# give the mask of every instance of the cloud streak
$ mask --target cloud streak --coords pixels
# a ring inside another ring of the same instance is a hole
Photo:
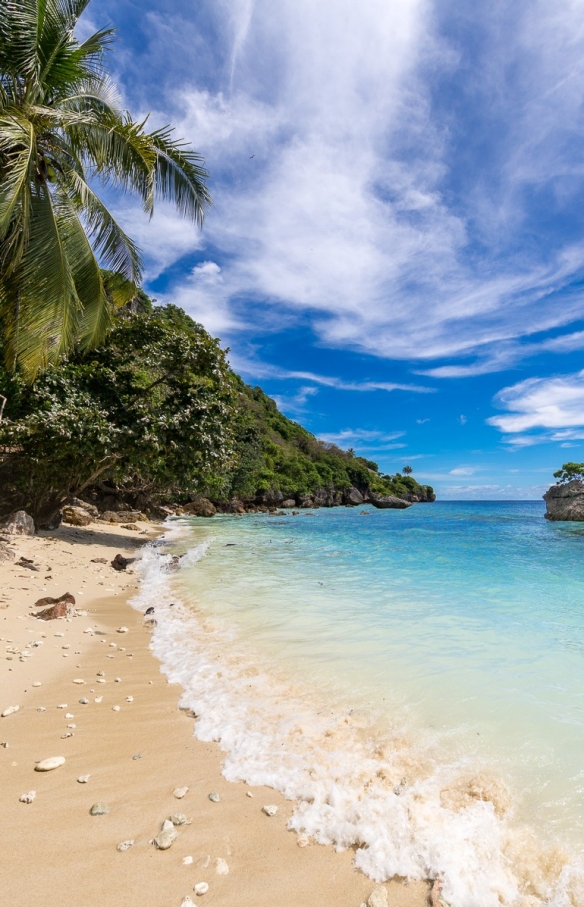
[[[203,0],[196,13],[180,2],[175,20],[150,17],[154,37],[148,50],[154,57],[168,47],[169,32],[191,35],[198,21],[215,37],[212,74],[207,54],[193,55],[190,78],[166,87],[165,100],[172,98],[180,130],[207,153],[216,205],[208,220],[203,242],[214,251],[221,269],[221,286],[205,285],[194,273],[175,282],[171,293],[200,320],[227,334],[254,327],[262,309],[281,317],[309,317],[321,343],[360,350],[381,357],[410,360],[451,360],[426,372],[436,378],[461,378],[510,367],[531,351],[524,338],[568,325],[584,315],[584,294],[565,291],[584,271],[580,194],[584,194],[584,171],[579,150],[584,134],[579,102],[584,92],[584,39],[578,5],[569,1],[467,9],[465,27],[485,40],[479,60],[468,59],[473,47],[459,44],[455,7],[426,0],[364,0],[358,7],[348,0],[322,0],[318,4],[243,0],[226,6]],[[200,247],[181,225],[157,218],[139,236],[152,260],[152,274]],[[562,351],[561,337],[547,349]],[[518,241],[527,227],[530,241]],[[246,313],[242,298],[252,302]]]
[[[548,441],[564,442],[584,439],[584,370],[574,374],[543,378],[531,378],[501,390],[495,397],[495,404],[508,411],[504,414],[491,417],[486,421],[505,435],[513,447],[521,448]]]

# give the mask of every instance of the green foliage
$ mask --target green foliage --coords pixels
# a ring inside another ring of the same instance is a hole
[[[139,489],[177,496],[203,491],[220,493],[233,462],[233,408],[236,394],[235,379],[217,342],[179,309],[171,305],[138,315],[129,313],[120,318],[102,346],[91,353],[77,353],[59,365],[49,367],[30,389],[22,379],[0,373],[0,392],[8,398],[4,420],[0,425],[0,512],[22,507],[41,519],[53,512],[69,494],[77,494],[101,477]]]
[[[21,507],[43,523],[68,497],[98,483],[113,483],[133,494],[178,502],[200,493],[218,500],[237,497],[250,501],[263,492],[279,491],[287,498],[322,490],[339,494],[351,486],[384,494],[428,496],[432,491],[408,475],[380,475],[377,463],[321,441],[297,423],[286,418],[260,387],[249,387],[231,371],[218,342],[176,306],[156,307],[145,293],[139,290],[132,301],[119,310],[104,343],[93,351],[79,349],[58,364],[48,366],[31,387],[21,375],[0,368],[0,394],[7,400],[0,428],[0,515]],[[110,272],[102,273],[107,286]]]
[[[579,463],[570,462],[563,464],[562,468],[553,474],[557,480],[557,484],[561,484],[576,479],[584,479],[584,463]]]
[[[5,363],[10,370],[18,364],[28,380],[79,343],[87,349],[102,341],[112,322],[113,310],[133,296],[143,268],[137,245],[128,237],[94,191],[96,181],[138,194],[146,213],[152,215],[155,197],[171,200],[183,216],[200,225],[209,199],[202,156],[174,139],[168,126],[150,133],[121,108],[116,91],[104,71],[104,54],[114,35],[111,29],[100,30],[80,43],[75,36],[75,27],[89,0],[0,0],[0,315]],[[106,282],[99,264],[111,271]]]
[[[364,490],[370,489],[380,494],[398,494],[419,493],[422,487],[432,490],[427,486],[421,486],[411,477],[400,477],[399,481],[379,475],[378,465],[374,462],[356,455],[354,450],[343,451],[335,445],[322,442],[296,422],[291,421],[278,411],[276,404],[258,387],[253,388],[245,385],[238,378],[239,388],[238,414],[235,427],[237,468],[231,473],[228,494],[243,498],[253,498],[258,491],[279,490],[287,497],[322,489],[341,491],[351,486]]]

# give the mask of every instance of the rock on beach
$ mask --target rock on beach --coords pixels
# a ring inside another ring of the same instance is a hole
[[[38,762],[35,766],[35,771],[40,772],[46,772],[51,771],[65,764],[66,761],[65,757],[59,756],[49,757]]]

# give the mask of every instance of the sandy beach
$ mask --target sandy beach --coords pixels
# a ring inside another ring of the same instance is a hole
[[[4,831],[0,887],[4,904],[92,907],[97,904],[149,907],[179,907],[187,896],[197,903],[235,907],[360,907],[378,886],[352,867],[352,851],[342,853],[311,843],[301,848],[296,835],[285,828],[293,806],[272,790],[227,783],[221,774],[221,753],[217,745],[198,742],[193,735],[194,719],[178,708],[180,689],[169,684],[149,649],[150,633],[141,615],[127,604],[138,585],[130,564],[126,572],[115,572],[110,561],[118,553],[131,558],[140,546],[163,531],[159,525],[144,524],[147,536],[97,522],[85,528],[62,526],[53,533],[12,538],[16,561],[1,563],[0,628],[3,656],[0,669],[0,712],[18,705],[18,710],[0,719],[1,796]],[[43,596],[55,596],[71,592],[82,615],[46,622],[30,616],[33,604]],[[408,884],[396,880],[385,884],[389,905],[419,907],[428,901],[428,885]],[[171,814],[178,817],[177,838],[168,850],[160,850],[152,843]],[[52,772],[35,771],[37,762],[58,755],[67,761]],[[90,815],[93,804],[103,804],[110,810],[104,815]],[[279,807],[276,815],[269,817],[261,809],[268,804]],[[37,571],[18,565],[21,556],[31,560]],[[207,892],[198,896],[193,887],[206,882]],[[172,793],[178,788],[189,788],[180,800]],[[20,797],[34,791],[32,803],[21,802]],[[118,844],[134,841],[129,849],[118,851]]]

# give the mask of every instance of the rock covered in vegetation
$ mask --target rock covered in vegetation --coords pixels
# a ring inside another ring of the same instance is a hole
[[[547,511],[544,517],[551,521],[584,521],[584,481],[576,479],[564,484],[555,484],[543,496]]]

